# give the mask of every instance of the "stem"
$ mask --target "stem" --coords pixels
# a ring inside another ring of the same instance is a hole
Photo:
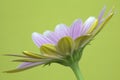
[[[78,80],[83,80],[83,77],[80,70],[78,63],[74,63],[70,66],[75,75],[77,79]]]

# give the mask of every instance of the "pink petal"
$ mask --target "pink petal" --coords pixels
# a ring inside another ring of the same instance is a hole
[[[42,34],[45,36],[50,39],[50,40],[54,42],[54,44],[57,44],[58,38],[56,34],[54,33],[56,32],[46,31]]]
[[[98,17],[98,26],[101,25],[101,24],[104,20],[103,16],[105,12],[106,8],[106,6],[104,6],[100,13]]]
[[[35,44],[39,47],[44,44],[48,44],[46,43],[50,44],[54,44],[54,42],[47,38],[47,37],[40,34],[36,32],[35,32],[33,33],[32,34],[32,38]]]
[[[21,64],[21,66],[20,64],[18,68],[23,68],[23,67],[33,64],[30,62],[25,62]]]
[[[37,62],[33,63],[29,62],[25,62],[23,63],[19,66],[18,67],[16,70],[19,69],[17,70],[21,69],[19,70],[25,70],[36,66],[44,64],[44,62]]]
[[[98,21],[102,21],[101,20],[105,12],[106,8],[106,6],[104,6],[100,13],[98,17]]]
[[[78,19],[75,21],[74,22],[70,28],[70,36],[74,39],[75,39],[81,35],[82,27],[83,29],[82,20]]]
[[[71,35],[69,33],[69,28],[64,24],[60,24],[58,25],[57,25],[55,29],[55,33],[53,34],[56,34],[58,40],[62,38],[63,37]]]

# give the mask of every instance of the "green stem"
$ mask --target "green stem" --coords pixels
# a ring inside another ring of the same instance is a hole
[[[83,77],[80,70],[78,63],[74,63],[70,66],[75,75],[77,79],[78,80],[83,80]]]

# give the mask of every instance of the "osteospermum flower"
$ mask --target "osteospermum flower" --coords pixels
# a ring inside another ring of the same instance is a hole
[[[77,66],[77,70],[75,67],[78,63],[82,55],[82,52],[84,48],[95,36],[104,26],[113,15],[113,11],[111,10],[106,17],[103,18],[104,13],[105,11],[105,7],[104,7],[97,19],[96,17],[91,16],[84,22],[80,19],[75,20],[70,27],[64,24],[58,24],[53,32],[48,30],[49,31],[46,31],[42,34],[35,32],[32,34],[32,38],[34,42],[40,49],[40,54],[32,53],[34,52],[24,51],[23,54],[25,55],[16,55],[10,54],[10,56],[13,56],[22,57],[22,59],[15,60],[13,61],[22,62],[22,64],[20,66],[13,70],[9,71],[6,72],[11,73],[25,70],[39,65],[45,64],[45,65],[53,63],[58,63],[63,65],[68,66],[72,68],[76,75],[78,80],[81,78],[77,73],[78,68]]]

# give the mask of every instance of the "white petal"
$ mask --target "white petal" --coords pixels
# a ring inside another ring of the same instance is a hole
[[[89,17],[85,22],[83,26],[82,34],[85,35],[89,30],[91,26],[96,20],[96,18],[94,17]]]

